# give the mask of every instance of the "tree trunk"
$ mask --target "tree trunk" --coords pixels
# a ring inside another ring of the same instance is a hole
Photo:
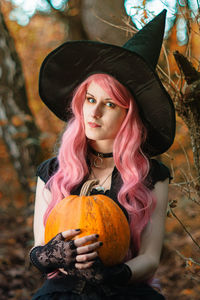
[[[178,66],[184,77],[188,85],[181,97],[177,100],[176,110],[178,114],[183,120],[188,127],[191,139],[192,148],[196,170],[197,171],[198,181],[196,186],[198,191],[200,187],[200,74],[188,60],[188,59],[177,51],[173,53]]]
[[[125,21],[128,17],[125,11],[124,4],[124,0],[100,0],[102,1],[96,0],[83,0],[82,3],[81,12],[82,18],[82,22],[84,29],[87,34],[89,39],[122,46],[130,37],[130,34],[128,34],[127,25],[126,27]]]
[[[128,34],[127,26],[124,21],[128,19],[124,6],[124,0],[72,0],[66,1],[66,10],[60,10],[55,8],[52,0],[46,0],[51,7],[56,16],[64,25],[66,29],[66,40],[96,40],[117,45],[122,45],[130,38],[130,34]]]
[[[14,42],[11,36],[10,36],[4,20],[3,15],[0,9],[0,137],[2,137],[6,145],[10,158],[17,173],[20,183],[26,193],[32,193],[31,188],[35,173],[35,167],[39,162],[41,158],[41,152],[39,140],[39,135],[40,133],[34,122],[33,116],[28,106],[28,102],[23,74],[19,58],[16,52]]]
[[[66,29],[66,38],[68,41],[71,40],[83,40],[87,39],[87,35],[84,30],[82,23],[81,16],[81,4],[82,0],[73,0],[65,1],[66,3],[66,9],[64,10],[56,9],[52,0],[46,0],[46,1],[50,6],[52,10],[52,11],[55,15],[64,25]]]

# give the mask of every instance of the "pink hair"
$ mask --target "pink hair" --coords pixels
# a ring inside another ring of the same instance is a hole
[[[94,74],[87,78],[75,91],[72,102],[72,109],[74,116],[68,123],[67,127],[62,137],[61,145],[59,150],[58,157],[59,167],[57,171],[51,178],[47,184],[51,191],[52,195],[52,200],[49,205],[44,216],[44,225],[48,216],[53,207],[66,196],[70,195],[70,191],[79,184],[89,173],[88,167],[86,162],[87,146],[87,140],[84,131],[82,108],[85,98],[87,87],[93,81],[106,91],[116,104],[128,110],[127,114],[115,139],[113,147],[113,157],[117,168],[122,178],[123,184],[118,194],[118,201],[125,207],[129,214],[132,240],[131,250],[129,254],[129,258],[137,254],[140,247],[140,239],[142,231],[150,219],[152,211],[155,206],[156,200],[153,196],[152,192],[145,186],[144,181],[149,171],[149,161],[142,151],[140,146],[144,143],[146,136],[146,130],[140,119],[136,103],[128,90],[114,78],[106,74]]]

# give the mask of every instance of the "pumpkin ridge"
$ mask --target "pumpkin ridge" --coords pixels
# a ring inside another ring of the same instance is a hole
[[[45,243],[53,237],[59,232],[69,229],[81,228],[81,233],[74,238],[76,239],[86,235],[94,234],[95,233],[100,235],[98,240],[103,242],[103,246],[98,249],[99,256],[105,265],[113,265],[121,263],[128,251],[130,240],[130,231],[127,219],[124,213],[118,205],[110,198],[104,195],[84,196],[70,195],[59,202],[52,210],[48,217],[45,228]]]

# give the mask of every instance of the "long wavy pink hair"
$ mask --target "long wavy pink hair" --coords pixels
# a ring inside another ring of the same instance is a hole
[[[140,239],[142,231],[150,219],[152,211],[155,206],[155,199],[149,189],[144,185],[144,181],[149,171],[149,161],[142,151],[140,146],[144,143],[146,136],[146,130],[139,116],[137,106],[132,96],[128,90],[114,78],[106,74],[94,74],[87,78],[75,91],[72,102],[72,110],[74,117],[69,121],[66,129],[62,137],[61,144],[58,155],[59,167],[57,171],[51,178],[47,184],[51,191],[52,195],[52,199],[44,216],[44,225],[48,216],[53,207],[66,196],[70,195],[70,191],[76,186],[90,173],[86,161],[88,142],[84,130],[84,126],[82,108],[85,98],[87,88],[93,81],[99,85],[113,100],[118,105],[127,109],[127,114],[115,139],[113,147],[113,156],[115,164],[122,178],[123,184],[118,194],[118,201],[125,207],[129,214],[132,240],[132,244],[129,255],[129,258],[136,255],[140,247]]]

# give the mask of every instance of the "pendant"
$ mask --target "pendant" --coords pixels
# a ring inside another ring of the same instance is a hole
[[[99,186],[95,187],[96,190],[100,192],[100,191],[105,192],[105,188],[102,186]]]
[[[93,163],[96,168],[100,168],[102,166],[103,160],[101,156],[99,154],[98,157],[96,157]]]

